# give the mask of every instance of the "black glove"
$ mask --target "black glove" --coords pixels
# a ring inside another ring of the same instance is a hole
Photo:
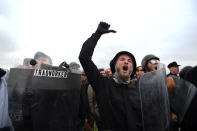
[[[30,65],[35,66],[37,63],[35,59],[31,59],[30,64]]]
[[[68,66],[67,62],[63,61],[65,62],[63,62],[58,66],[60,67],[69,68],[69,64]]]
[[[96,33],[100,34],[101,35],[107,33],[112,33],[110,32],[115,33],[117,32],[114,30],[109,30],[110,26],[108,23],[104,22],[100,22],[96,31]]]
[[[5,72],[4,70],[0,68],[0,78],[6,74],[6,70]]]

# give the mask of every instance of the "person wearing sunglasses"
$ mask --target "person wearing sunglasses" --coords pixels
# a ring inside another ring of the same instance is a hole
[[[157,74],[162,72],[158,71],[158,73],[154,72],[156,73],[149,73],[148,75],[148,72],[152,72],[160,69],[161,66],[162,68],[162,64],[160,64],[160,60],[159,57],[156,56],[152,54],[149,54],[145,56],[142,60],[141,64],[145,74],[144,76],[147,78],[149,78],[148,80],[148,81],[144,82],[144,81],[141,80],[139,83],[145,83],[152,80],[151,76],[152,77],[155,78],[155,77],[159,80],[159,79],[163,79],[163,76],[165,79],[165,72],[164,75],[159,75]],[[153,90],[155,86],[155,90],[160,88],[162,86],[163,88],[166,84],[169,90],[170,89],[175,87],[175,83],[171,77],[166,78],[167,83],[166,81],[166,83],[162,81],[160,81],[162,83],[158,83],[156,84],[154,80],[152,84],[153,86],[152,88]],[[173,114],[171,114],[171,121],[169,117],[168,121],[169,120],[166,130],[170,130],[176,128],[177,130],[177,125],[176,127],[173,127],[174,121],[176,122],[177,118],[177,116]],[[163,94],[168,94],[168,92],[166,92],[161,89],[160,92],[163,92]],[[168,97],[164,97],[161,99],[168,101]],[[168,106],[170,105],[166,104],[166,108],[170,108]],[[166,119],[164,118],[160,118],[164,120]],[[157,96],[155,93],[155,97]],[[170,112],[169,115],[170,117]],[[175,131],[176,131],[176,130],[172,130]],[[158,76],[155,76],[156,75]],[[150,77],[147,77],[148,76]],[[151,98],[151,95],[150,96]]]
[[[169,130],[178,131],[178,130],[183,131],[196,131],[197,129],[196,120],[197,122],[197,115],[196,111],[197,107],[196,105],[197,101],[197,91],[195,86],[191,84],[186,81],[179,79],[177,76],[173,75],[168,75],[170,76],[166,76],[166,82],[168,89],[168,94],[170,106],[171,115],[171,119],[169,127]],[[145,70],[145,72],[149,72],[158,70],[159,58],[153,55],[148,55],[144,57],[142,61],[142,66]],[[175,62],[172,62],[174,63],[168,65],[168,68],[173,67],[178,68],[179,65]],[[178,72],[178,69],[176,69],[176,72]]]
[[[142,67],[146,74],[147,71],[148,72],[157,70],[157,66],[160,62],[160,60],[157,56],[150,54],[148,55],[147,55],[143,58],[141,63]]]

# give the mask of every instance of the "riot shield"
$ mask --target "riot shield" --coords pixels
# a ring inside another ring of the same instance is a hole
[[[168,128],[170,120],[170,112],[169,103],[167,86],[166,79],[166,73],[165,68],[162,68],[155,71],[149,72],[144,74],[139,80],[139,89],[141,102],[142,116],[143,131],[163,131]]]
[[[12,120],[15,121],[16,116],[20,116],[20,123],[20,130],[37,131],[45,131],[43,130],[52,131],[62,131],[66,130],[68,131],[72,131],[76,130],[76,126],[78,117],[79,104],[80,100],[80,74],[71,72],[71,71],[64,68],[52,67],[51,66],[49,70],[48,66],[47,68],[38,69],[32,70],[34,69],[11,69],[8,87],[9,87],[9,106],[10,110],[9,111],[12,117]]]
[[[23,95],[26,88],[28,88],[28,83],[32,82],[31,81],[31,74],[33,74],[33,70],[22,69],[18,69],[14,68],[16,69],[11,69],[10,72],[8,82],[8,105],[9,103],[8,107],[10,118],[16,131],[25,131],[24,126],[23,111],[22,107],[23,103],[22,104],[23,99]]]
[[[175,88],[170,89],[169,91],[169,95],[170,107],[174,114],[175,113],[178,117],[179,122],[181,122],[182,121],[185,114],[193,98],[196,93],[196,89],[197,90],[195,86],[191,83],[183,79],[171,75],[171,76],[173,79],[175,83]]]

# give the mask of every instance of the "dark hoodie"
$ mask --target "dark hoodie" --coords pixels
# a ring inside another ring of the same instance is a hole
[[[119,84],[115,82],[112,78],[105,77],[100,74],[96,66],[92,60],[91,60],[93,53],[95,47],[101,35],[96,33],[94,33],[83,45],[82,49],[80,53],[79,58],[81,64],[87,76],[89,82],[92,86],[95,92],[97,100],[101,118],[101,126],[102,130],[124,131],[138,131],[142,130],[141,124],[141,113],[139,95],[139,89],[135,87],[132,86],[131,83],[127,84]]]

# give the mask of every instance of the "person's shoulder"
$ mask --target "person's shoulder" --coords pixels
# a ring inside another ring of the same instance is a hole
[[[171,76],[173,74],[170,73],[166,75],[168,76],[167,77]]]
[[[170,73],[166,75],[168,76],[166,77],[179,77],[177,75]]]

